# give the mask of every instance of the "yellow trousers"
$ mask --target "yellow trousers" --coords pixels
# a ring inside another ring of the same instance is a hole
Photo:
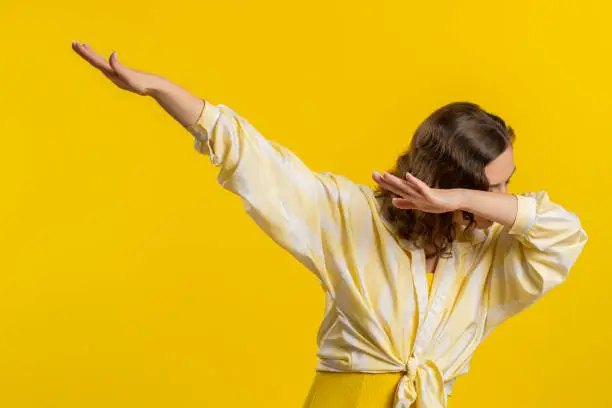
[[[395,391],[403,373],[399,372],[387,373],[361,373],[357,372],[343,373],[317,371],[305,402],[302,408],[391,408]]]

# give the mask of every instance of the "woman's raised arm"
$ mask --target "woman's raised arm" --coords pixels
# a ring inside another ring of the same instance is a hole
[[[74,44],[75,51],[103,73],[120,88],[142,95],[151,95],[193,135],[195,150],[209,157],[212,164],[219,169],[217,180],[223,188],[239,196],[247,213],[267,235],[289,252],[316,275],[324,289],[333,293],[345,270],[359,270],[364,265],[354,263],[356,259],[368,259],[354,255],[361,249],[361,241],[369,239],[366,227],[371,226],[372,211],[364,186],[354,183],[346,177],[327,172],[313,172],[297,155],[278,143],[265,137],[245,118],[227,106],[204,101],[178,86],[158,76],[131,69],[119,63],[114,54],[108,61],[84,45]],[[197,213],[209,216],[204,203],[196,203],[193,208]]]

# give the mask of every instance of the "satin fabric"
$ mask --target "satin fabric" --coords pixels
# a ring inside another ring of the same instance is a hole
[[[195,138],[194,147],[219,169],[217,180],[221,186],[239,197],[246,212],[268,236],[305,266],[319,281],[325,297],[325,314],[318,332],[317,371],[377,373],[401,372],[394,396],[392,408],[445,408],[455,379],[468,371],[470,360],[478,345],[500,324],[532,304],[565,280],[587,240],[578,217],[550,200],[545,191],[517,194],[518,210],[515,222],[509,229],[495,223],[489,229],[467,231],[459,227],[449,255],[438,262],[430,295],[427,289],[424,252],[399,236],[395,227],[381,216],[379,200],[371,188],[334,173],[313,171],[296,155],[278,143],[266,138],[246,119],[227,106],[206,101],[197,123],[186,128]],[[326,109],[323,114],[334,115],[333,109]]]

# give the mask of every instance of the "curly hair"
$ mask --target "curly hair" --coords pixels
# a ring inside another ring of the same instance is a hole
[[[408,149],[397,159],[395,167],[388,172],[404,180],[407,171],[431,187],[444,189],[457,188],[482,190],[487,191],[489,187],[484,168],[514,142],[514,130],[499,117],[482,109],[479,105],[468,102],[452,102],[436,110],[421,123],[415,132]],[[432,214],[414,210],[400,209],[394,206],[391,200],[398,196],[376,184],[374,191],[375,196],[381,200],[381,215],[396,228],[399,237],[412,241],[418,248],[431,247],[436,251],[428,255],[448,256],[451,244],[455,237],[455,230],[453,226],[453,213]],[[474,218],[472,213],[463,212],[463,218],[469,221],[467,230],[474,228]]]

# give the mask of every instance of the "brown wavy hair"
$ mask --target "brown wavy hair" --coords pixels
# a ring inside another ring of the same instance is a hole
[[[405,180],[405,173],[409,172],[431,187],[448,189],[453,188],[473,189],[487,191],[489,187],[484,170],[486,166],[514,142],[514,130],[499,117],[482,109],[479,105],[468,102],[452,102],[436,110],[420,124],[415,132],[408,149],[397,159],[395,167],[387,172]],[[435,248],[435,253],[430,255],[447,256],[452,242],[455,238],[455,230],[453,226],[453,213],[432,214],[414,210],[399,209],[392,204],[392,199],[398,195],[375,184],[374,195],[381,199],[381,215],[392,225],[397,228],[397,233],[400,237],[412,241],[418,248],[431,247]],[[463,211],[463,217],[469,221],[468,230],[474,227],[474,215]]]

